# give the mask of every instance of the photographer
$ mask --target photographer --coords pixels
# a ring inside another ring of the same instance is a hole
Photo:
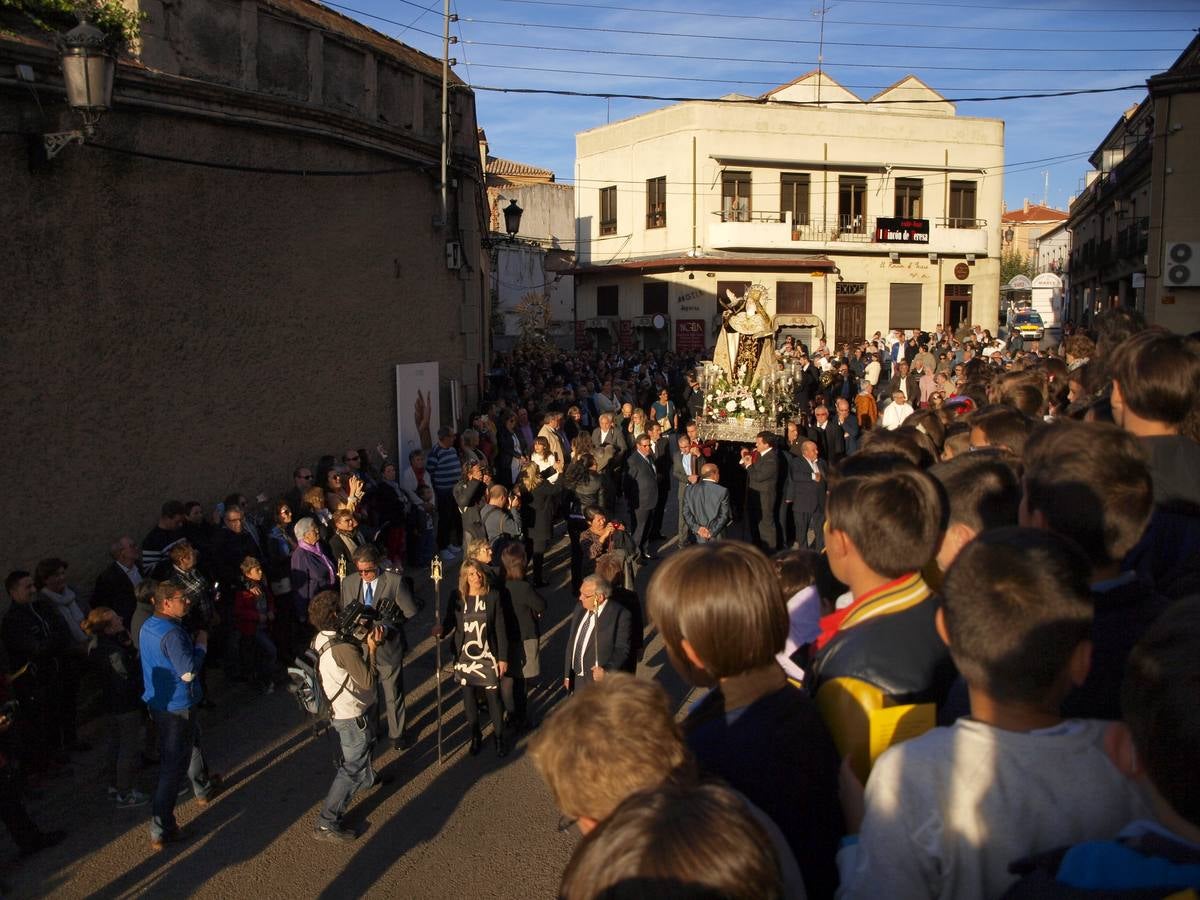
[[[588,507],[583,513],[588,522],[588,529],[582,533],[580,540],[583,568],[581,573],[584,577],[594,574],[596,561],[601,556],[610,551],[621,551],[624,555],[624,559],[632,560],[636,555],[636,548],[632,539],[621,523],[609,520],[603,510],[597,507]]]
[[[326,590],[314,597],[309,608],[309,620],[318,631],[312,645],[318,654],[318,668],[322,689],[329,703],[332,726],[339,739],[341,762],[320,811],[314,833],[315,839],[349,843],[358,837],[356,832],[343,826],[342,817],[349,802],[358,791],[375,785],[376,777],[371,761],[374,727],[373,708],[376,696],[375,659],[379,629],[370,630],[365,637],[366,659],[357,645],[341,639],[338,634],[340,606],[338,593]]]

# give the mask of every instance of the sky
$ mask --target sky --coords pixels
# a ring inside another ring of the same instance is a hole
[[[1049,0],[1002,3],[995,0],[795,0],[791,2],[732,0],[452,0],[455,72],[476,90],[477,113],[493,155],[551,169],[562,183],[573,180],[575,133],[667,105],[670,101],[499,92],[483,88],[511,88],[712,99],[730,93],[757,95],[817,68],[819,53],[826,73],[864,100],[911,73],[956,103],[958,115],[1000,118],[1006,122],[1005,202],[1013,209],[1028,200],[1062,208],[1081,190],[1088,157],[1125,109],[1145,98],[1145,79],[1170,67],[1200,26],[1200,0],[1113,0]],[[350,0],[326,5],[419,50],[441,58],[442,0]],[[1057,97],[967,102],[967,98],[1099,88],[1122,90]]]

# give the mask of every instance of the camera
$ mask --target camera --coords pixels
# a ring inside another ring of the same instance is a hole
[[[373,606],[366,606],[360,599],[348,604],[342,613],[336,629],[338,634],[342,639],[359,643],[365,642],[367,635],[376,627],[381,625],[399,630],[406,618],[396,602],[389,597],[379,601]]]

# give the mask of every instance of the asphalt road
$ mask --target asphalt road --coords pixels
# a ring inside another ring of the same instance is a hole
[[[70,833],[62,844],[17,865],[11,843],[0,847],[0,860],[8,860],[0,893],[5,897],[104,897],[339,898],[365,896],[412,898],[552,898],[579,834],[558,831],[559,816],[521,741],[505,759],[497,759],[489,741],[478,758],[466,755],[467,736],[457,689],[443,683],[443,765],[437,763],[432,601],[408,627],[411,649],[405,668],[409,722],[419,737],[406,753],[385,752],[375,765],[395,780],[355,799],[346,819],[367,829],[354,844],[338,845],[312,840],[315,817],[333,775],[333,735],[318,737],[286,691],[264,696],[240,684],[222,690],[217,673],[212,682],[218,709],[203,714],[204,743],[211,770],[225,773],[227,787],[207,809],[188,799],[176,810],[180,822],[194,837],[155,854],[149,850],[149,807],[117,811],[107,798],[102,770],[103,731],[84,734],[98,748],[76,759],[74,777],[51,782],[44,797],[28,804],[41,828],[64,828]],[[549,609],[543,621],[543,689],[532,697],[538,718],[565,696],[559,686],[567,617],[576,600],[569,596],[568,546],[564,537],[548,557]],[[650,637],[638,676],[658,678],[679,703],[688,692],[668,665],[657,635]],[[139,789],[152,793],[157,769],[138,774]],[[433,597],[427,573],[414,573],[420,595]],[[671,496],[664,531],[672,535],[675,504]],[[447,566],[443,598],[458,570]],[[637,580],[643,593],[651,569],[644,569]]]

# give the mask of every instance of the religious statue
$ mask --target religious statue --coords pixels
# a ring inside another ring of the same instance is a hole
[[[754,382],[775,370],[774,333],[773,322],[764,305],[767,298],[767,289],[762,284],[752,284],[741,298],[726,289],[726,297],[717,297],[722,309],[722,324],[715,348],[713,362],[727,372],[732,379]]]

